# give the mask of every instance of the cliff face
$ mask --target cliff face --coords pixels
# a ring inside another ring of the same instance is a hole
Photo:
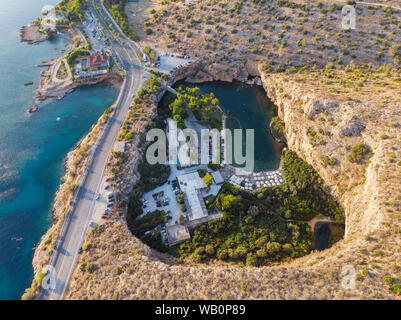
[[[385,180],[388,172],[399,173],[396,162],[388,163],[387,158],[389,150],[394,148],[394,141],[399,144],[397,140],[397,127],[391,128],[386,125],[394,117],[399,116],[397,106],[389,107],[386,113],[373,114],[372,118],[364,119],[361,115],[379,108],[372,103],[366,103],[361,106],[341,99],[329,98],[325,95],[317,92],[311,87],[294,81],[291,77],[280,74],[265,74],[257,63],[250,61],[235,64],[229,72],[223,72],[228,66],[206,62],[198,62],[190,68],[178,71],[175,76],[174,81],[183,80],[198,83],[206,81],[230,81],[237,80],[250,84],[262,84],[268,96],[278,108],[278,114],[285,124],[285,133],[287,142],[290,149],[297,151],[299,155],[316,169],[322,177],[333,195],[337,197],[345,210],[346,218],[346,239],[349,235],[362,234],[367,234],[379,228],[385,217],[386,208],[384,204],[389,197],[387,193],[389,185],[396,186],[394,178]],[[347,148],[361,142],[367,144],[373,152],[369,161],[361,165],[351,163],[347,158],[349,152]],[[311,136],[307,132],[308,128],[317,132],[327,132],[317,140],[311,140]],[[334,166],[328,166],[323,163],[324,156],[334,158],[338,161]],[[390,131],[394,140],[381,140],[380,133]],[[392,196],[395,200],[399,195],[399,190],[394,190],[398,193]]]
[[[130,234],[122,218],[114,214],[96,234],[87,234],[85,241],[95,244],[90,250],[79,256],[77,266],[92,263],[94,271],[90,273],[78,266],[72,276],[69,290],[65,299],[343,299],[347,298],[386,299],[397,299],[383,279],[387,275],[398,277],[393,265],[401,266],[401,254],[398,249],[401,244],[400,217],[397,204],[389,211],[385,203],[401,199],[399,187],[400,168],[394,162],[387,159],[390,149],[397,153],[395,157],[399,160],[399,135],[396,128],[385,128],[384,124],[395,117],[397,110],[390,107],[384,112],[380,110],[366,119],[359,115],[374,106],[374,102],[362,106],[336,99],[320,94],[306,85],[293,81],[293,76],[280,74],[265,75],[260,71],[260,78],[255,74],[254,63],[238,64],[229,72],[221,72],[225,67],[200,62],[190,68],[179,70],[171,83],[183,79],[196,82],[217,80],[230,81],[237,79],[253,83],[262,83],[269,97],[278,107],[279,116],[284,120],[288,146],[315,167],[346,211],[346,237],[332,247],[320,252],[313,252],[309,255],[285,264],[255,268],[250,267],[242,268],[217,262],[210,265],[195,265],[180,264],[151,249]],[[372,149],[371,159],[364,164],[351,164],[347,158],[350,151],[347,147],[363,141]],[[349,290],[342,286],[345,266],[352,267],[359,276],[354,289]],[[322,159],[327,156],[337,159],[335,165],[324,165]],[[386,129],[388,135],[397,139],[382,140],[379,135]],[[136,157],[129,163],[132,169],[135,163],[141,157]],[[311,131],[319,133],[311,139]]]
[[[349,118],[354,112],[349,104],[333,101],[306,91],[300,84],[286,82],[279,76],[267,76],[262,73],[261,79],[268,96],[278,108],[278,115],[284,120],[286,137],[289,148],[298,152],[301,157],[314,166],[330,188],[332,193],[339,199],[345,210],[346,218],[346,238],[351,234],[360,233],[367,234],[377,229],[383,221],[385,208],[382,204],[383,200],[380,195],[385,194],[385,187],[379,180],[381,172],[375,169],[385,158],[384,144],[380,140],[379,136],[374,134],[370,125],[361,133],[349,125]],[[364,181],[359,168],[346,159],[346,143],[354,143],[362,141],[371,147],[374,152],[366,169],[364,184],[355,187],[349,192],[338,192],[338,186],[344,184],[349,186],[356,182]],[[323,112],[336,117],[340,120],[323,145],[312,143],[306,131],[310,128],[316,132],[328,129],[327,123],[317,123],[317,118],[311,118]],[[321,159],[325,156],[335,157],[338,161],[335,166],[324,166]],[[344,178],[345,173],[357,180]],[[349,131],[348,138],[343,135]],[[353,133],[357,136],[352,137]]]

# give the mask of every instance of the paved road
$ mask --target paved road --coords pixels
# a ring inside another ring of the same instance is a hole
[[[398,7],[391,4],[387,4],[375,3],[360,1],[356,1],[357,4],[361,4],[366,5],[374,6],[389,7],[393,9],[400,10],[401,10],[401,7]]]
[[[60,59],[53,68],[51,77],[51,81],[57,83],[61,83],[71,79],[72,76],[70,68],[68,65],[67,61],[64,57],[63,59]],[[57,73],[61,63],[61,61],[63,61],[67,72],[67,77],[64,79],[58,79],[57,77]]]
[[[126,71],[126,75],[125,80],[116,103],[116,111],[113,117],[109,121],[105,129],[104,134],[95,148],[94,155],[87,174],[81,187],[78,192],[75,205],[71,212],[65,221],[57,242],[57,246],[49,265],[54,266],[54,272],[56,279],[56,284],[55,289],[41,289],[38,299],[62,299],[68,287],[68,284],[75,266],[78,254],[78,250],[82,245],[83,239],[91,219],[96,201],[96,196],[99,192],[100,186],[104,178],[103,175],[107,160],[111,152],[120,128],[126,117],[132,102],[133,98],[142,87],[144,71],[136,55],[128,45],[124,46],[117,41],[110,32],[106,31],[108,27],[103,22],[105,30],[109,39],[114,39],[112,47],[115,52],[124,64]],[[102,19],[94,9],[88,0],[89,8],[95,17],[102,21]]]

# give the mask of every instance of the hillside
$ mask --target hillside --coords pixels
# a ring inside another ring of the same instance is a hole
[[[177,1],[157,1],[144,28],[152,29],[141,38],[141,43],[161,52],[171,52],[185,54],[198,59],[196,63],[175,73],[171,83],[183,79],[194,82],[218,80],[231,81],[235,79],[263,85],[268,96],[278,108],[278,115],[285,123],[285,136],[289,147],[317,170],[332,194],[340,203],[346,214],[346,237],[330,248],[286,263],[261,267],[241,267],[215,262],[204,264],[179,263],[170,256],[156,252],[131,235],[122,217],[116,216],[87,236],[86,241],[92,244],[89,250],[80,255],[66,299],[401,299],[391,289],[391,285],[401,283],[401,190],[401,107],[401,53],[398,46],[401,42],[401,11],[364,4],[357,4],[357,28],[349,32],[340,30],[340,2],[324,1],[318,2],[290,1],[224,1],[206,0],[185,5]],[[137,178],[134,168],[138,163],[141,150],[139,138],[128,144],[133,156],[120,166],[126,172],[124,194],[128,195]],[[348,290],[341,285],[345,275],[343,267],[352,266],[356,273],[356,289]],[[158,97],[154,96],[143,111],[149,119],[155,116]],[[141,116],[135,131],[140,132],[146,123]],[[383,2],[397,6],[397,1]]]

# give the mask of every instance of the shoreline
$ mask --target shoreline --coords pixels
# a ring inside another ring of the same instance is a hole
[[[29,24],[21,27],[19,33],[20,42],[24,42],[28,44],[29,45],[35,45],[50,39],[52,37],[51,36],[37,32],[37,26],[32,23]]]
[[[137,257],[147,265],[153,263],[146,268],[151,268],[154,263],[164,269],[170,268],[173,263],[175,269],[182,268],[190,270],[199,268],[196,266],[190,266],[186,265],[182,266],[176,265],[175,261],[170,257],[156,251],[143,244],[140,240],[134,237],[128,229],[125,219],[127,204],[124,203],[121,216],[116,215],[112,220],[106,223],[112,223],[109,228],[122,231],[121,237],[125,237],[127,240],[126,246],[133,247],[142,252]],[[330,248],[320,252],[314,252],[304,257],[295,260],[290,263],[285,263],[279,266],[258,268],[261,273],[275,268],[284,272],[285,268],[290,268],[306,261],[313,263],[317,259],[341,252],[348,252],[350,249],[344,240],[338,242]],[[279,108],[279,117],[289,121],[285,112],[291,114],[292,110],[283,110],[283,98],[286,93],[281,93],[279,97],[274,95],[278,92],[273,90],[279,85],[269,76],[263,76],[263,86],[267,95]],[[135,168],[133,165],[138,165],[138,160],[142,151],[139,150],[129,162],[124,164],[125,181],[130,180],[131,184],[125,185],[125,190],[120,190],[121,197],[130,192],[130,188],[136,179]],[[67,291],[65,299],[70,299],[78,295],[82,288],[79,277],[76,273],[80,271],[76,268],[72,276],[70,284],[70,289]],[[168,82],[169,85],[185,78],[189,82],[188,78],[194,73],[193,66],[185,71],[179,70]],[[53,234],[50,228],[42,238],[40,243],[36,249],[35,254],[39,250],[48,235]],[[317,165],[317,169],[322,178],[327,178],[328,170]],[[298,149],[294,144],[292,132],[288,132],[289,145],[294,149]],[[332,191],[343,206],[347,207],[347,200],[345,200],[334,191]],[[152,106],[159,101],[166,90],[162,90],[152,102]],[[39,271],[40,265],[36,264],[37,260],[32,262],[36,271],[35,276]],[[316,163],[310,160],[301,150],[300,154],[316,167]],[[219,271],[219,267],[222,272],[228,267],[214,266],[213,269]],[[91,236],[88,232],[85,236],[85,242]],[[234,268],[236,273],[240,273],[241,269]],[[345,239],[351,240],[349,235],[345,234]],[[286,105],[289,109],[291,105],[287,100]],[[293,130],[291,122],[288,130]],[[353,238],[359,243],[360,239]],[[127,152],[134,150],[135,146]],[[101,280],[107,281],[107,277]],[[105,254],[112,253],[108,252],[102,252]],[[77,266],[80,263],[78,259]],[[300,135],[299,139],[303,139]],[[130,169],[127,171],[128,165]],[[306,269],[304,267],[301,271]]]
[[[177,274],[186,273],[188,277],[192,277],[194,282],[201,281],[201,277],[197,277],[196,273],[199,268],[208,268],[211,273],[221,274],[229,269],[240,277],[245,276],[241,269],[221,264],[210,266],[204,264],[198,265],[185,265],[177,264],[172,257],[156,251],[144,244],[129,231],[123,213],[122,217],[116,216],[108,222],[102,232],[106,238],[112,236],[118,232],[119,236],[119,244],[124,239],[124,247],[128,252],[135,250],[137,258],[131,258],[135,266],[135,271],[138,276],[148,276],[150,271],[153,274],[159,270],[164,273],[164,278],[176,279]],[[263,87],[268,97],[278,108],[278,114],[288,127],[286,134],[289,149],[296,150],[298,154],[317,170],[335,197],[346,210],[350,210],[351,194],[342,195],[337,192],[329,178],[332,174],[329,168],[325,168],[315,161],[319,157],[312,152],[308,153],[310,141],[302,135],[294,135],[298,127],[294,125],[305,126],[305,120],[293,116],[299,113],[290,100],[286,91],[281,92],[277,89],[283,87],[283,83],[287,84],[288,90],[296,91],[278,76],[269,74],[265,75],[260,71]],[[119,294],[119,298],[130,299],[141,297],[146,299],[150,297],[141,295],[141,291],[135,290],[136,285],[140,286],[133,277],[120,275],[134,289],[127,291],[120,291],[112,283],[113,279],[108,272],[107,264],[114,260],[111,255],[112,250],[119,247],[117,243],[105,249],[96,249],[94,254],[106,258],[93,261],[97,266],[96,273],[97,281],[86,288],[85,274],[76,268],[71,279],[70,288],[66,294],[65,299],[89,298],[103,298],[112,297],[107,289],[110,285],[114,290],[114,294]],[[312,265],[316,268],[321,258],[326,258],[324,266],[318,272],[326,271],[329,263],[329,256],[347,254],[353,249],[347,243],[351,241],[356,241],[358,246],[365,246],[363,238],[357,237],[349,232],[343,240],[336,242],[331,248],[318,252],[313,252],[303,257],[275,266],[258,267],[255,271],[261,273],[282,272],[284,276],[288,277],[288,270],[296,268],[302,264],[300,272],[303,278],[308,271],[307,265]],[[201,82],[195,75],[203,71],[196,70],[196,65],[200,65],[204,62],[200,61],[198,63],[184,70],[178,70],[169,80],[167,85],[171,85],[180,80],[191,82],[191,78],[195,79],[195,83]],[[120,172],[128,182],[131,176],[133,182],[137,178],[133,164],[139,163],[130,157]],[[99,236],[94,236],[87,233],[85,237],[86,242],[100,241]],[[84,258],[80,257],[76,264],[89,261],[94,258],[91,253]],[[229,74],[222,76],[231,82],[235,79],[240,80]],[[129,194],[131,186],[125,185],[125,192],[121,191],[120,195]],[[166,297],[165,293],[157,293],[153,292],[153,296],[157,295],[158,299]],[[209,81],[224,81],[217,76],[213,78],[210,74]],[[122,208],[124,214],[128,208],[125,202]],[[319,101],[320,97],[315,95],[314,100]],[[348,220],[345,227],[350,228]],[[366,181],[371,185],[375,181]],[[153,278],[157,285],[162,285]],[[135,159],[139,159],[138,155],[137,151]],[[145,279],[143,284],[149,284]],[[306,108],[309,102],[305,101]],[[254,269],[246,269],[245,272]],[[297,90],[301,90],[300,85]],[[123,259],[123,255],[118,259]]]
[[[51,224],[34,247],[34,255],[32,260],[33,272],[33,279],[30,287],[26,289],[22,297],[27,293],[32,296],[36,297],[39,291],[39,286],[37,282],[37,277],[43,267],[51,258],[57,240],[53,236],[58,233],[68,215],[71,202],[76,194],[76,189],[85,175],[88,160],[92,151],[92,147],[96,142],[102,133],[105,125],[114,112],[114,108],[117,98],[109,108],[113,108],[113,112],[107,115],[104,113],[99,117],[88,133],[77,142],[71,151],[68,152],[64,160],[64,172],[62,176],[57,190],[54,195],[50,210],[52,218]],[[30,114],[37,111],[40,105],[46,104],[47,100],[57,101],[63,99],[66,95],[83,86],[95,85],[102,83],[116,87],[121,90],[124,77],[117,71],[110,72],[103,76],[88,80],[78,81],[67,81],[62,83],[62,86],[57,86],[50,87],[50,90],[56,90],[56,95],[48,92],[49,88],[43,86],[47,76],[51,74],[58,61],[64,57],[64,55],[56,58],[41,62],[37,67],[48,67],[41,71],[39,78],[39,88],[33,91],[35,104],[26,111]],[[73,32],[69,29],[66,34],[60,33],[54,36],[66,36],[69,41],[66,45],[68,52],[72,47]],[[33,43],[23,40],[29,44],[36,44],[50,39],[47,38]]]

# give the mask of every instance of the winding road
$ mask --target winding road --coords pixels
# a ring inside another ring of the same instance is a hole
[[[144,81],[144,69],[132,47],[132,43],[127,41],[122,44],[112,35],[108,28],[109,23],[104,21],[93,6],[90,0],[88,1],[89,9],[92,15],[101,22],[105,31],[105,35],[112,41],[112,49],[122,62],[126,73],[125,79],[116,102],[115,112],[106,125],[103,133],[92,150],[92,160],[88,162],[87,173],[84,177],[82,184],[77,192],[75,201],[71,211],[64,221],[57,241],[55,250],[49,262],[55,278],[55,287],[47,289],[42,287],[37,299],[57,300],[62,299],[68,287],[69,281],[75,267],[79,248],[82,246],[85,235],[92,217],[96,200],[96,196],[99,192],[100,186],[104,178],[104,172],[108,158],[113,148],[114,143],[121,127],[130,109],[133,99],[141,88]],[[126,39],[125,35],[118,29],[120,39]]]

